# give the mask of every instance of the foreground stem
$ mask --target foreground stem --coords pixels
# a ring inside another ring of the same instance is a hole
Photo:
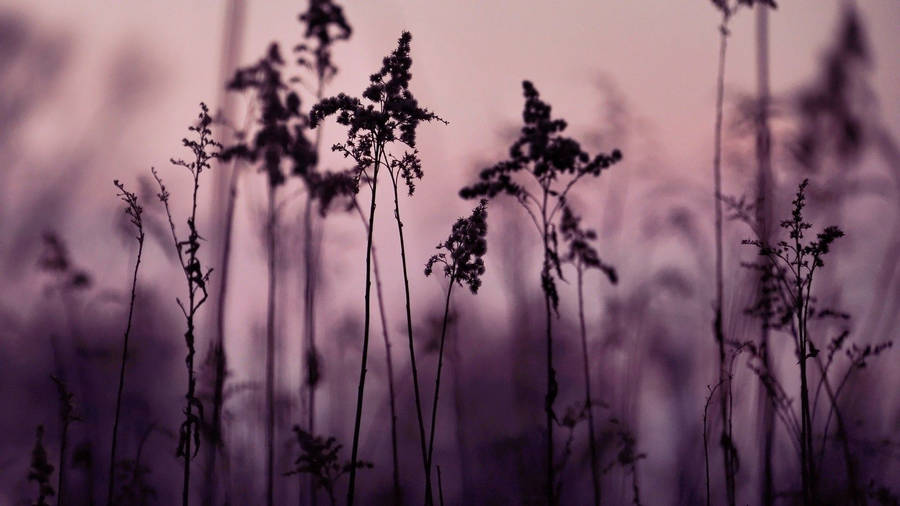
[[[380,274],[375,246],[373,244],[371,252],[373,269],[376,287],[376,293],[383,335],[386,357],[386,365],[388,380],[389,399],[391,418],[392,473],[394,501],[395,505],[401,504],[401,491],[399,473],[399,464],[397,438],[397,420],[395,395],[393,377],[394,379],[389,331],[386,314]],[[353,198],[353,206],[360,218],[364,227],[368,230],[368,222],[357,200]]]
[[[266,336],[266,406],[267,413],[266,424],[266,506],[274,506],[274,441],[275,423],[274,390],[275,314],[276,278],[275,268],[276,244],[275,186],[270,183],[268,194],[267,248],[268,252],[268,290]]]
[[[117,437],[120,418],[122,397],[124,388],[125,374],[129,339],[132,326],[136,295],[136,286],[138,273],[141,262],[143,247],[143,232],[140,232],[138,242],[138,249],[136,262],[133,273],[128,318],[123,340],[123,345],[120,366],[119,380],[118,384],[110,457],[110,463],[108,485],[107,505],[112,506],[113,497],[115,485],[115,470],[117,443]],[[60,468],[60,476],[62,473],[62,468]]]
[[[425,503],[430,506],[434,503],[430,475],[430,461],[427,448],[421,398],[415,354],[411,313],[411,306],[409,282],[402,222],[400,216],[399,208],[398,187],[396,180],[393,180],[394,214],[398,231],[404,282],[408,339],[417,418],[422,451],[426,491]]]
[[[354,502],[358,449],[361,420],[368,353],[370,314],[371,268],[374,220],[376,204],[376,200],[380,150],[376,149],[375,163],[371,183],[372,192],[368,222],[366,257],[365,310],[364,325],[364,335],[359,380],[353,439],[352,445],[349,477],[347,505],[352,506]]]
[[[431,419],[431,429],[429,439],[426,466],[426,472],[429,477],[433,460],[433,455],[434,441],[436,430],[436,417],[438,405],[440,386],[446,333],[448,321],[451,296],[455,278],[451,277],[446,296],[439,349],[438,362],[432,408]]]

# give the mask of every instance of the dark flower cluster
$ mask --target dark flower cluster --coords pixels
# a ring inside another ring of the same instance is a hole
[[[810,294],[812,282],[816,269],[824,266],[824,258],[829,252],[834,241],[844,236],[843,230],[835,226],[829,226],[816,235],[816,239],[804,242],[805,232],[813,227],[804,218],[803,213],[806,203],[806,190],[809,180],[805,180],[800,184],[792,204],[791,218],[781,222],[780,227],[788,232],[788,240],[781,240],[773,245],[758,239],[747,239],[741,243],[757,247],[759,255],[765,257],[765,261],[743,264],[747,267],[760,272],[763,285],[760,291],[760,299],[747,312],[763,319],[766,324],[774,328],[783,328],[789,325],[794,317],[807,318],[811,311],[810,303],[814,301]]]
[[[445,242],[438,244],[437,249],[446,251],[432,256],[426,264],[424,275],[428,276],[432,273],[435,264],[440,263],[444,265],[444,273],[451,283],[456,282],[463,286],[464,282],[474,294],[481,285],[481,276],[485,271],[483,257],[486,252],[487,246],[486,236],[487,232],[487,200],[483,199],[468,218],[459,218],[452,228],[451,233]]]
[[[337,115],[337,123],[348,127],[346,142],[334,144],[333,149],[356,161],[356,172],[360,173],[377,162],[386,161],[385,145],[398,141],[414,150],[393,161],[403,174],[408,183],[422,176],[421,168],[415,148],[417,127],[421,122],[443,121],[440,117],[419,105],[409,89],[412,60],[410,56],[410,44],[412,36],[409,32],[403,32],[394,51],[383,60],[382,68],[370,77],[370,84],[363,93],[363,98],[370,103],[365,106],[360,99],[342,94],[324,99],[312,108],[310,115],[311,125],[314,129],[327,117]]]
[[[317,200],[319,204],[319,214],[324,217],[327,214],[335,200],[347,197],[353,197],[358,190],[358,182],[357,177],[351,169],[347,171],[333,172],[325,172],[311,171],[305,179],[310,193],[310,198]],[[351,200],[346,203],[346,209],[352,209],[353,205]]]
[[[577,141],[562,134],[568,126],[565,120],[552,118],[552,107],[540,99],[538,91],[530,81],[523,81],[523,92],[525,99],[523,114],[524,125],[519,138],[510,147],[509,158],[481,171],[477,182],[460,190],[461,197],[468,199],[482,197],[492,198],[500,194],[512,195],[525,208],[541,235],[544,243],[544,263],[541,275],[542,288],[555,310],[558,306],[559,297],[554,280],[554,270],[557,277],[562,278],[560,260],[557,250],[556,215],[565,204],[568,193],[577,182],[586,176],[597,177],[605,170],[622,159],[622,154],[618,149],[592,157],[582,149]],[[527,174],[538,186],[541,192],[537,195],[528,190],[528,177],[515,178],[519,174]]]
[[[144,235],[142,218],[143,208],[139,204],[137,194],[127,191],[123,183],[118,180],[114,180],[114,184],[119,191],[118,195],[125,205],[125,213],[132,225],[136,228],[137,232],[136,240],[143,241]]]
[[[618,276],[614,267],[603,262],[591,242],[596,240],[597,236],[595,231],[591,229],[582,229],[580,225],[581,217],[575,215],[569,206],[563,206],[563,210],[560,227],[560,231],[564,240],[569,244],[569,250],[563,260],[575,263],[578,269],[587,268],[597,269],[604,273],[612,284],[617,284]]]
[[[209,115],[209,111],[208,106],[204,103],[200,103],[201,111],[198,115],[198,120],[196,125],[189,126],[188,130],[197,134],[197,140],[182,138],[182,144],[186,147],[190,149],[194,156],[194,161],[190,162],[180,159],[170,159],[172,164],[187,168],[196,179],[203,170],[210,168],[210,160],[220,157],[220,152],[215,150],[221,150],[222,146],[212,138],[212,133],[209,127],[212,123],[212,119]]]
[[[537,90],[530,81],[523,81],[523,93],[526,100],[523,113],[524,125],[519,139],[510,147],[508,159],[481,171],[478,182],[461,190],[460,195],[468,199],[486,196],[490,198],[503,193],[522,199],[524,187],[512,177],[525,169],[544,186],[549,187],[553,182],[566,175],[580,178],[587,175],[598,176],[601,172],[622,159],[622,153],[616,149],[609,154],[601,153],[591,158],[574,139],[560,135],[567,127],[565,120],[551,118],[551,105],[542,101]]]
[[[337,68],[332,61],[331,54],[331,46],[336,41],[349,39],[352,34],[352,30],[344,15],[342,7],[329,0],[311,0],[306,12],[300,14],[299,19],[306,27],[304,37],[315,41],[314,47],[304,43],[296,46],[294,50],[298,57],[297,63],[302,66],[315,69],[320,81],[320,85],[329,80],[337,73]]]
[[[222,158],[227,160],[236,157],[254,163],[261,159],[263,171],[268,175],[270,185],[276,187],[286,183],[286,178],[282,168],[282,160],[286,158],[291,161],[291,172],[304,178],[318,159],[313,145],[305,135],[308,124],[307,116],[300,110],[301,102],[299,95],[288,87],[284,81],[282,71],[285,64],[277,44],[273,42],[265,56],[255,64],[238,70],[227,86],[229,90],[254,93],[259,110],[259,116],[256,131],[249,143],[239,137],[239,142],[223,151]]]

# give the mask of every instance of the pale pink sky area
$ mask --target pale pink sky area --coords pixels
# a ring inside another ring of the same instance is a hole
[[[504,157],[508,132],[521,121],[521,79],[532,79],[556,114],[569,120],[571,133],[580,139],[610,128],[597,82],[613,83],[633,120],[631,137],[624,146],[603,145],[604,149],[621,146],[627,160],[601,179],[600,186],[619,188],[627,177],[676,178],[709,193],[719,15],[708,0],[603,0],[571,2],[479,1],[394,1],[347,2],[345,13],[355,32],[349,42],[336,44],[334,58],[341,70],[327,92],[358,94],[403,29],[414,33],[412,89],[420,101],[449,121],[449,126],[427,125],[420,128],[419,143],[426,174],[413,201],[408,202],[412,265],[424,260],[449,224],[470,207],[455,195],[477,166]],[[186,123],[194,117],[200,100],[215,108],[221,95],[221,53],[226,1],[104,1],[82,2],[0,0],[0,9],[19,12],[46,34],[64,36],[69,60],[53,100],[40,104],[20,142],[33,158],[23,163],[55,168],[61,153],[77,152],[82,145],[99,141],[88,125],[108,112],[110,76],[131,75],[143,79],[148,88],[128,110],[112,111],[128,119],[107,126],[101,158],[69,191],[98,205],[67,210],[69,239],[78,254],[121,267],[97,275],[114,283],[127,268],[127,256],[96,239],[108,234],[111,218],[98,222],[116,201],[109,182],[114,176],[127,181],[155,164],[174,185],[179,180],[166,161],[178,152]],[[842,2],[829,0],[783,0],[770,17],[772,94],[779,97],[814,79],[823,53],[834,35]],[[900,133],[900,60],[895,56],[900,38],[900,3],[895,0],[859,1],[874,56],[873,81],[884,122]],[[301,39],[297,16],[304,2],[247,2],[240,64],[254,62],[273,39],[288,49]],[[725,87],[730,98],[755,91],[754,13],[744,10],[732,21]],[[351,221],[331,237],[341,248],[329,257],[335,278],[361,282],[362,269],[344,269],[362,256],[356,222]],[[240,244],[236,263],[245,266],[234,277],[237,286],[261,288],[261,244],[256,240]],[[244,211],[262,208],[262,178],[248,179]],[[10,188],[26,192],[45,183],[20,168],[11,175]],[[389,254],[395,249],[394,231],[384,225],[375,243]],[[416,282],[412,291],[432,297],[438,293],[434,283]],[[625,205],[635,221],[645,212],[640,201]],[[326,127],[326,146],[341,131],[331,122]],[[262,311],[261,299],[241,303],[246,311]],[[328,167],[342,168],[341,159],[328,154]],[[229,317],[243,323],[240,310]]]

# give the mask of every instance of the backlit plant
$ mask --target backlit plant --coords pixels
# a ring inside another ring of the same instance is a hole
[[[598,237],[593,229],[583,229],[580,224],[581,218],[573,213],[570,207],[566,204],[563,208],[560,230],[564,240],[568,246],[568,250],[564,257],[565,261],[573,264],[576,270],[577,280],[578,309],[581,341],[583,374],[585,385],[585,408],[588,426],[590,460],[591,464],[591,473],[595,504],[600,504],[601,500],[600,473],[600,465],[598,460],[594,416],[592,406],[591,380],[586,327],[584,313],[584,298],[583,279],[586,271],[592,269],[598,270],[604,274],[612,284],[616,284],[618,280],[617,271],[611,266],[604,263],[591,243]]]
[[[366,175],[364,180],[370,187],[371,191],[366,252],[366,272],[364,332],[351,459],[354,464],[357,460],[368,351],[370,320],[371,255],[379,171],[383,168],[389,171],[396,192],[398,178],[403,177],[412,193],[414,180],[422,175],[421,165],[416,150],[416,130],[420,123],[440,120],[437,115],[420,106],[409,90],[412,60],[410,56],[411,33],[405,31],[399,39],[397,48],[383,60],[382,68],[370,77],[370,83],[360,99],[342,94],[324,99],[314,106],[310,114],[311,124],[315,128],[327,117],[336,115],[338,123],[347,127],[347,135],[344,141],[334,144],[332,149],[353,160],[356,185]],[[411,361],[424,471],[427,467],[426,444],[412,334],[407,281],[407,315]],[[356,468],[351,466],[348,489],[348,506],[354,503]],[[403,247],[402,227],[395,197],[395,215],[401,235],[401,247]],[[395,146],[404,150],[399,155],[388,150]],[[405,271],[405,250],[401,249],[402,257]],[[430,491],[429,481],[426,475],[426,488]]]
[[[541,238],[543,256],[540,279],[545,304],[546,330],[546,392],[544,406],[547,430],[545,467],[546,473],[546,496],[548,504],[554,504],[554,448],[553,427],[558,421],[553,409],[558,390],[553,358],[552,312],[558,310],[559,299],[555,279],[562,278],[561,260],[557,249],[559,221],[569,193],[577,183],[585,178],[598,176],[605,170],[622,159],[621,153],[617,148],[608,154],[602,153],[592,156],[583,150],[577,141],[562,134],[568,125],[564,120],[551,117],[551,106],[540,99],[538,91],[529,80],[522,83],[525,102],[522,127],[519,139],[510,147],[509,158],[481,171],[478,181],[460,191],[462,198],[493,198],[501,194],[513,197],[525,210]]]
[[[438,362],[433,399],[426,471],[430,474],[433,458],[434,439],[436,431],[437,413],[446,334],[450,308],[451,295],[454,284],[467,286],[474,295],[481,285],[481,277],[485,271],[483,257],[487,250],[486,236],[487,232],[487,201],[483,199],[468,218],[459,218],[452,228],[450,236],[436,247],[442,252],[432,256],[427,262],[425,268],[425,275],[430,277],[436,265],[443,265],[443,272],[448,281],[447,293],[445,300],[438,357]]]
[[[150,169],[159,187],[158,199],[163,203],[168,220],[176,255],[187,284],[187,300],[175,299],[185,319],[186,329],[184,335],[187,352],[185,360],[188,381],[185,397],[184,420],[180,427],[176,455],[183,459],[183,474],[182,505],[188,506],[190,498],[190,463],[199,450],[201,425],[203,417],[203,407],[196,395],[196,382],[194,364],[196,337],[196,315],[208,298],[208,282],[212,269],[203,267],[198,255],[202,240],[197,227],[197,215],[199,179],[203,171],[209,169],[211,160],[218,157],[221,145],[212,139],[212,133],[209,127],[212,121],[206,105],[202,103],[197,124],[188,128],[196,139],[183,138],[183,145],[193,153],[193,160],[171,159],[171,164],[186,168],[192,176],[192,188],[191,211],[187,219],[188,235],[183,239],[179,238],[169,205],[170,194],[155,169]]]

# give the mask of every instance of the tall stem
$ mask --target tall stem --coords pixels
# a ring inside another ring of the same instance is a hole
[[[267,254],[268,258],[268,280],[266,342],[266,408],[267,412],[266,427],[266,506],[273,506],[274,502],[274,440],[275,426],[274,385],[275,377],[274,373],[275,321],[276,274],[275,270],[276,254],[276,241],[275,186],[270,183],[268,190]]]
[[[366,256],[365,310],[364,327],[364,334],[357,400],[350,466],[347,506],[353,506],[354,500],[358,450],[365,380],[368,354],[370,314],[371,268],[374,221],[376,201],[378,174],[380,163],[381,149],[376,146],[372,183],[372,191],[368,225]]]
[[[305,339],[307,350],[307,367],[314,361],[318,359],[315,334],[316,329],[315,318],[316,274],[318,270],[318,260],[322,242],[322,237],[313,233],[314,220],[312,195],[308,195],[303,217],[304,227],[304,321]],[[317,384],[313,384],[313,380],[318,381],[319,370],[315,371],[316,377],[311,376],[311,371],[307,370],[308,395],[307,400],[307,431],[311,434],[315,434],[315,392]],[[324,93],[325,79],[324,70],[320,67],[317,73],[316,103],[321,101]],[[316,486],[311,475],[306,478],[310,506],[317,506]],[[316,130],[314,145],[314,153],[319,154],[321,145],[324,126],[320,125]],[[303,505],[303,488],[304,478],[301,474],[298,478],[301,491],[298,495],[299,505]],[[317,166],[313,166],[308,169],[312,171],[317,170]],[[301,399],[304,385],[300,384]]]
[[[403,231],[403,224],[400,217],[398,191],[398,185],[396,180],[392,178],[394,202],[394,214],[397,225],[401,254],[402,267],[404,282],[408,339],[417,418],[422,450],[423,466],[425,473],[426,496],[425,498],[427,506],[434,504],[431,483],[424,422],[415,353],[411,312],[411,303],[408,274]]]
[[[107,505],[112,506],[112,502],[115,485],[115,470],[118,428],[120,419],[121,404],[124,387],[126,365],[129,339],[132,326],[134,308],[135,306],[137,278],[142,256],[144,233],[141,231],[138,236],[138,249],[136,262],[133,273],[131,293],[130,298],[128,318],[123,340],[123,345],[120,366],[120,370],[111,445],[108,487]]]
[[[591,466],[591,474],[594,496],[594,502],[595,506],[599,505],[601,501],[601,490],[599,470],[599,464],[597,458],[596,440],[592,404],[591,384],[586,329],[584,313],[583,296],[583,267],[580,262],[576,265],[577,273],[578,305],[583,364],[583,370],[585,385],[585,407],[588,417],[589,443]]]
[[[721,163],[725,65],[728,31],[727,24],[731,13],[725,13],[720,28],[720,47],[718,65],[715,131],[715,150],[713,164],[715,225],[715,298],[714,336],[718,347],[719,373],[719,380],[722,384],[720,406],[721,404],[722,430],[721,443],[723,454],[727,502],[729,506],[735,506],[735,477],[736,467],[731,430],[731,416],[729,396],[731,391],[726,362],[723,304],[723,227],[721,194]]]
[[[812,457],[811,421],[808,390],[807,371],[808,342],[807,315],[807,310],[806,306],[809,295],[805,291],[806,284],[811,283],[812,271],[808,275],[809,282],[803,277],[803,270],[807,262],[800,241],[802,230],[798,224],[793,233],[794,242],[793,246],[796,258],[793,268],[795,279],[794,311],[797,323],[797,350],[800,373],[801,393],[801,475],[803,502],[804,506],[814,504],[814,477]]]
[[[542,283],[545,305],[546,327],[546,344],[547,390],[545,400],[545,409],[547,429],[546,456],[546,484],[547,504],[551,506],[555,505],[555,496],[554,441],[553,437],[554,429],[554,423],[553,402],[556,396],[557,388],[553,363],[552,328],[552,320],[550,295],[542,278]],[[549,224],[547,214],[548,190],[544,185],[541,209],[542,215],[542,237],[544,250],[542,276],[551,276],[551,268],[549,237]]]
[[[432,407],[430,432],[426,465],[426,472],[429,476],[433,462],[433,455],[434,441],[436,430],[436,416],[437,412],[441,377],[445,342],[449,311],[452,289],[455,281],[455,277],[451,276],[446,296],[440,343],[439,348],[438,363]]]
[[[205,458],[204,504],[213,504],[217,502],[217,482],[229,483],[229,476],[216,476],[218,452],[223,448],[222,413],[224,401],[224,387],[227,370],[224,321],[229,269],[238,166],[236,158],[227,171],[224,164],[220,164],[214,174],[213,213],[214,220],[221,216],[224,221],[218,222],[216,228],[222,232],[215,247],[221,248],[221,279],[215,299],[215,320],[214,337],[209,347],[207,362],[213,364],[213,396],[209,443]],[[218,82],[223,84],[232,75],[240,58],[244,29],[245,0],[228,0],[225,9],[225,19],[222,43],[222,57]],[[227,120],[233,118],[237,98],[226,89],[220,88],[219,102],[222,106],[221,114]],[[222,129],[221,139],[226,140],[226,129]],[[223,213],[221,198],[226,199]]]
[[[372,249],[372,262],[376,287],[376,293],[383,335],[386,357],[386,367],[388,379],[388,385],[391,425],[392,469],[394,504],[399,505],[402,500],[399,473],[399,464],[397,438],[397,421],[392,358],[388,326],[376,249],[373,244]],[[364,228],[368,229],[368,223],[358,202],[354,197],[353,206],[361,219]]]
[[[314,252],[319,244],[313,244],[314,240],[312,213],[312,198],[307,198],[303,219],[304,223],[304,321],[306,356],[305,364],[306,368],[307,406],[307,431],[311,434],[315,434],[315,391],[319,373],[318,366],[318,354],[315,342],[315,305],[314,300],[316,268],[316,256]],[[317,502],[316,487],[311,476],[305,478],[310,506],[316,506]],[[304,476],[299,477],[300,492],[297,497],[302,506],[303,496]],[[317,129],[317,140],[320,136],[321,129]],[[314,363],[316,370],[312,370]]]
[[[193,275],[188,270],[188,266],[197,266],[196,252],[198,248],[190,247],[187,263],[183,263],[188,285],[189,293],[188,298],[189,304],[187,314],[187,329],[185,334],[186,344],[188,349],[185,361],[188,375],[188,387],[186,395],[186,405],[185,412],[186,427],[184,435],[184,456],[182,502],[183,506],[188,506],[190,498],[190,467],[192,439],[191,434],[192,430],[196,430],[196,425],[193,420],[193,406],[196,401],[195,391],[196,383],[194,372],[195,344],[195,315],[198,307],[196,303],[196,287]],[[196,228],[197,195],[199,188],[199,181],[200,167],[193,171],[194,180],[191,216],[189,221],[190,235],[196,235]]]
[[[227,294],[229,283],[230,262],[234,224],[235,205],[237,196],[237,183],[239,172],[239,167],[236,160],[232,165],[229,180],[225,218],[222,225],[224,230],[222,241],[221,272],[216,301],[215,338],[211,344],[210,351],[214,369],[213,408],[211,424],[211,439],[206,461],[206,496],[208,501],[213,502],[215,495],[215,473],[217,450],[223,446],[222,425],[222,416],[224,401],[224,388],[227,371],[227,361],[225,343],[225,321]]]
[[[768,6],[760,2],[756,7],[756,36],[757,48],[756,59],[757,81],[756,144],[757,170],[756,179],[757,208],[756,220],[760,238],[764,243],[769,243],[769,229],[772,205],[770,201],[772,175],[771,144],[771,132],[769,126],[769,103],[770,99],[769,82]],[[760,456],[762,471],[760,489],[761,494],[760,503],[765,506],[772,506],[775,500],[773,458],[775,408],[768,395],[764,383],[759,383],[759,398],[760,428],[763,449]],[[760,341],[759,346],[762,369],[767,374],[772,374],[770,364],[768,326],[763,323],[760,327]],[[758,290],[764,289],[763,280],[759,279]]]

